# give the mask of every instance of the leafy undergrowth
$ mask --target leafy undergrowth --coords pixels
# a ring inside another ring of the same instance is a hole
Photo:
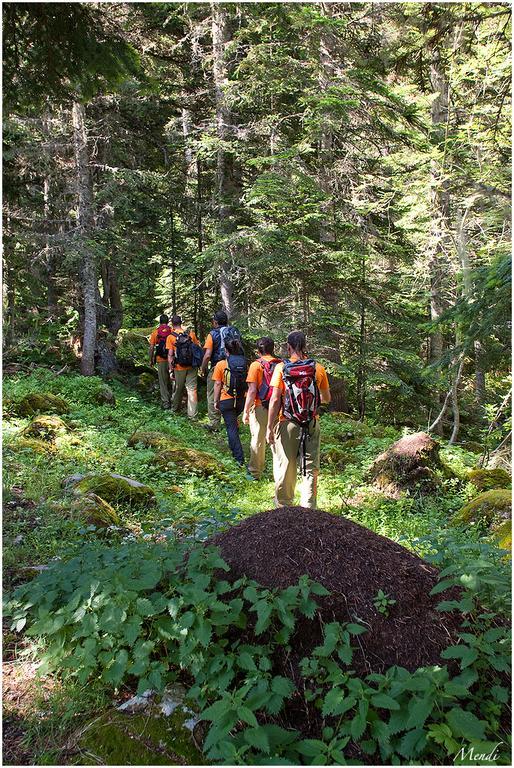
[[[216,574],[224,566],[217,553],[198,549],[195,543],[249,515],[274,507],[269,463],[265,482],[249,482],[230,457],[224,434],[211,435],[184,418],[167,415],[118,382],[112,384],[117,404],[115,408],[94,404],[102,380],[42,372],[6,379],[4,458],[4,577],[7,588],[19,587],[9,607],[14,620],[5,645],[11,664],[46,659],[38,671],[43,680],[55,683],[39,717],[37,696],[25,695],[19,751],[33,762],[67,762],[65,747],[68,733],[106,707],[115,690],[161,688],[178,677],[188,684],[190,700],[208,725],[204,747],[208,760],[224,763],[445,763],[471,744],[484,755],[499,742],[500,762],[509,763],[506,673],[508,669],[507,628],[497,620],[508,612],[509,569],[499,549],[461,530],[448,531],[448,518],[464,504],[471,492],[462,479],[477,457],[456,447],[441,452],[455,479],[441,478],[441,493],[426,498],[414,492],[397,501],[386,499],[365,482],[372,460],[401,434],[382,425],[360,424],[340,415],[326,415],[322,421],[323,459],[318,502],[321,509],[342,514],[419,552],[447,571],[448,577],[464,588],[460,608],[467,618],[460,643],[446,651],[461,669],[432,668],[411,674],[396,668],[362,681],[351,674],[351,648],[363,626],[325,624],[323,645],[302,663],[302,685],[275,673],[275,657],[287,648],[297,615],[313,615],[322,587],[305,581],[279,594],[246,582],[230,585]],[[158,503],[146,510],[117,505],[123,524],[120,528],[96,529],[73,512],[73,497],[63,491],[62,480],[71,474],[90,472],[117,472],[152,486]],[[16,404],[27,392],[48,391],[66,398],[71,410],[63,419],[68,427],[38,451],[20,435],[30,421],[16,416]],[[128,439],[136,432],[161,432],[179,444],[213,455],[224,478],[203,476],[171,464],[165,472],[154,461],[154,451],[139,444],[128,448]],[[315,730],[295,730],[286,713],[299,702],[312,714]],[[32,582],[33,566],[52,565]],[[11,706],[10,715],[19,727],[20,712]],[[63,717],[62,690],[69,704]],[[248,445],[248,428],[242,428],[243,442]],[[191,555],[184,566],[184,547]]]

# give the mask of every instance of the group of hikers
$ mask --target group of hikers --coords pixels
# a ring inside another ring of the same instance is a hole
[[[301,506],[315,509],[320,461],[320,437],[319,416],[323,406],[329,404],[331,397],[327,373],[323,366],[307,356],[305,334],[295,330],[287,336],[287,356],[284,360],[274,355],[275,341],[266,335],[257,341],[258,358],[248,366],[240,331],[229,323],[227,313],[220,309],[212,318],[212,328],[202,347],[195,333],[183,327],[182,318],[177,314],[170,319],[164,314],[160,316],[159,325],[150,336],[150,365],[157,365],[162,409],[179,413],[185,389],[187,394],[187,414],[190,420],[196,420],[198,412],[197,375],[207,376],[207,399],[208,421],[204,428],[218,432],[223,417],[232,456],[242,468],[246,465],[239,433],[239,418],[251,428],[250,456],[247,468],[247,478],[258,482],[264,473],[266,443],[272,451],[275,488],[275,502],[277,506],[293,506],[299,464],[302,473]]]

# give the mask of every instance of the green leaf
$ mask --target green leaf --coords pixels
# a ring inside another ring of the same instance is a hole
[[[411,758],[420,751],[418,745],[421,739],[425,736],[423,728],[417,728],[406,733],[401,740],[400,744],[397,748],[397,751],[403,756],[407,758]]]
[[[308,757],[315,757],[321,754],[325,754],[327,748],[324,742],[316,739],[305,739],[299,741],[295,744],[295,748],[299,753]]]
[[[291,680],[282,676],[277,676],[272,679],[271,686],[271,690],[275,693],[280,695],[286,698],[290,697],[294,692],[296,690],[294,685]]]
[[[269,754],[270,750],[270,745],[268,737],[265,731],[260,727],[245,729],[243,735],[246,742],[253,747],[265,753]]]
[[[452,708],[446,715],[446,719],[451,728],[454,735],[463,737],[470,740],[483,740],[484,738],[487,723],[478,719],[474,714],[466,710],[459,708]]]
[[[392,710],[399,710],[400,706],[398,702],[386,694],[380,693],[372,696],[371,700],[374,705],[379,708],[387,709]]]
[[[327,596],[331,594],[329,590],[327,589],[321,584],[317,582],[313,582],[310,587],[310,592],[315,595],[322,596]]]
[[[352,635],[359,635],[364,633],[368,631],[367,628],[361,625],[353,623],[350,623],[346,625],[346,630]]]
[[[254,727],[258,727],[258,722],[254,714],[248,707],[242,705],[237,708],[237,716],[243,721]]]
[[[199,615],[195,628],[195,635],[201,645],[207,648],[211,640],[212,634],[212,630],[211,626],[207,620],[203,617]]]
[[[139,615],[147,617],[155,614],[156,612],[153,603],[149,599],[145,598],[138,598],[136,601],[136,610]]]
[[[500,686],[496,685],[491,687],[491,694],[493,698],[502,703],[507,703],[509,699],[509,692],[507,688]]]
[[[260,601],[255,605],[258,619],[255,628],[255,634],[258,635],[263,633],[268,627],[270,623],[270,618],[272,611],[272,605],[264,601]]]
[[[410,712],[406,727],[409,729],[414,728],[418,728],[422,726],[434,707],[434,702],[432,698],[423,698],[414,700],[410,705],[409,710]]]
[[[255,663],[251,655],[247,652],[242,652],[237,658],[237,663],[240,668],[249,671],[255,671],[257,668]]]

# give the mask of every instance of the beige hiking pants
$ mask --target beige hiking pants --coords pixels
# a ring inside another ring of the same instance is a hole
[[[159,381],[160,395],[162,408],[169,409],[171,404],[172,392],[172,385],[168,369],[168,361],[157,362],[158,380]]]
[[[185,370],[175,370],[175,390],[171,406],[171,410],[174,414],[180,411],[181,403],[185,386],[187,392],[187,414],[189,419],[196,419],[198,409],[197,386],[197,368],[190,368]]]
[[[215,383],[212,379],[212,370],[209,370],[207,376],[207,396],[208,416],[211,426],[218,428],[220,427],[221,415],[219,411],[214,408],[214,387]]]
[[[297,478],[297,468],[301,466],[301,459],[298,455],[301,435],[301,428],[291,421],[286,420],[278,423],[275,428],[275,442],[273,448],[273,467],[275,486],[275,502],[278,507],[293,505]],[[317,484],[320,462],[320,429],[319,422],[317,418],[311,425],[306,441],[306,476],[302,476],[300,505],[309,508],[316,508]]]
[[[251,436],[250,449],[250,458],[248,466],[248,470],[251,475],[259,480],[264,470],[265,462],[266,436],[266,431],[268,415],[268,410],[261,405],[254,406],[250,409],[249,420],[250,432]]]

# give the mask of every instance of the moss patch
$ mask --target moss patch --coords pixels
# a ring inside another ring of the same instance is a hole
[[[42,415],[36,417],[22,432],[23,437],[28,438],[36,438],[34,439],[50,442],[54,442],[58,434],[66,432],[68,428],[66,424],[60,417],[53,415]]]
[[[501,549],[512,551],[512,520],[505,520],[492,530],[492,534]]]
[[[204,765],[201,754],[194,745],[190,731],[184,727],[184,722],[190,716],[177,709],[171,716],[139,715],[128,715],[116,712],[108,713],[95,721],[85,730],[78,744],[82,758],[92,755],[98,758],[94,761],[104,765]]]
[[[127,366],[133,367],[137,363],[144,364],[148,362],[149,352],[149,338],[155,327],[149,327],[147,328],[121,329],[118,334],[117,341],[117,348],[116,353],[118,361]]]
[[[56,449],[55,445],[53,443],[34,438],[26,437],[20,437],[16,442],[10,443],[8,447],[13,451],[30,450],[41,455],[46,455],[55,453]]]
[[[116,405],[115,395],[110,387],[104,384],[100,389],[95,395],[94,399],[97,404],[102,405],[108,405],[112,407]]]
[[[41,393],[30,393],[24,396],[17,404],[16,409],[18,415],[25,417],[40,413],[45,413],[64,414],[68,413],[70,409],[66,401],[62,398],[47,392]]]
[[[476,523],[484,524],[488,526],[495,526],[506,520],[510,520],[511,516],[511,491],[504,489],[495,489],[482,493],[458,511],[451,521],[454,525]]]
[[[148,506],[155,503],[155,494],[152,488],[129,478],[114,474],[100,474],[96,475],[89,475],[78,481],[74,486],[75,492],[87,495],[93,493],[110,503],[122,502],[137,506]]]
[[[177,467],[189,473],[207,477],[212,476],[224,476],[217,460],[208,453],[187,447],[168,436],[157,432],[137,432],[129,438],[128,445],[133,447],[139,444],[155,450],[155,461],[162,469],[172,469]]]
[[[486,491],[494,489],[506,489],[511,487],[511,478],[508,472],[500,468],[495,469],[477,469],[470,472],[467,478],[468,482],[472,483],[479,491]]]
[[[111,505],[99,496],[93,493],[90,493],[74,501],[72,506],[72,510],[77,513],[89,524],[99,527],[107,527],[112,525],[120,527],[122,524],[120,517]]]

